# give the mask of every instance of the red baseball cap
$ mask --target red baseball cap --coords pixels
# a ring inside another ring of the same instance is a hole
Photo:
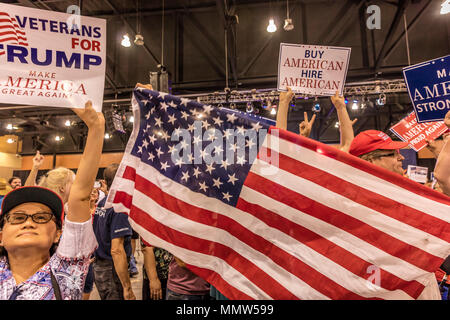
[[[406,142],[393,141],[388,135],[383,132],[375,130],[367,130],[358,134],[353,140],[350,147],[349,153],[355,156],[359,156],[368,153],[372,151],[381,149],[384,150],[395,150],[400,149],[405,147],[409,144]]]

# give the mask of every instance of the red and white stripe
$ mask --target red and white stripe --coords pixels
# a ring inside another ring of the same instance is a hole
[[[21,45],[28,46],[27,38],[25,33],[19,26],[15,18],[14,17],[10,17],[8,13],[4,12],[0,12],[0,43],[4,43],[17,44]],[[0,51],[0,55],[6,54],[4,50]]]
[[[108,199],[117,211],[128,212],[133,228],[150,244],[164,248],[187,263],[188,267],[231,299],[416,299],[430,281],[435,281],[433,273],[450,253],[449,198],[434,191],[330,147],[283,130],[279,131],[279,142],[268,144],[276,138],[272,127],[246,180],[236,208],[217,200],[195,192],[169,179],[127,152],[124,156]],[[380,283],[374,285],[371,276],[374,265],[379,272]],[[269,162],[278,155],[279,165],[275,166]],[[131,148],[133,141],[129,141],[127,151]],[[269,145],[278,145],[273,150]]]

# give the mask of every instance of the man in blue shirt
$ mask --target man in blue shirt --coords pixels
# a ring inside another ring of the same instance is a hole
[[[132,229],[128,221],[128,216],[124,213],[115,212],[113,208],[105,209],[106,197],[99,202],[94,215],[93,224],[94,232],[99,246],[95,252],[95,261],[93,266],[95,283],[101,299],[104,300],[136,300],[135,296],[132,290],[130,278],[128,270],[128,261],[132,254],[131,241]],[[110,188],[115,175],[118,168],[118,164],[113,164],[105,168],[104,175],[108,189]]]

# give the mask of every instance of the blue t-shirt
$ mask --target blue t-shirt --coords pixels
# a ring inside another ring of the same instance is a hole
[[[106,197],[99,202],[93,218],[93,228],[99,246],[95,252],[96,257],[104,259],[112,260],[111,251],[111,240],[117,238],[124,238],[124,246],[127,257],[131,257],[132,252],[131,243],[132,228],[128,221],[128,216],[124,213],[117,213],[112,209],[114,208],[104,209]]]

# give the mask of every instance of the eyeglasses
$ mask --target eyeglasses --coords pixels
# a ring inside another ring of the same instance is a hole
[[[44,224],[49,222],[54,217],[53,213],[43,212],[30,215],[23,213],[16,212],[16,213],[6,215],[6,218],[5,216],[7,222],[13,225],[21,224],[25,222],[30,216],[32,220],[32,221],[38,224]]]
[[[380,157],[389,157],[397,155],[396,154],[396,152],[391,152],[386,154],[380,155],[378,156]]]

